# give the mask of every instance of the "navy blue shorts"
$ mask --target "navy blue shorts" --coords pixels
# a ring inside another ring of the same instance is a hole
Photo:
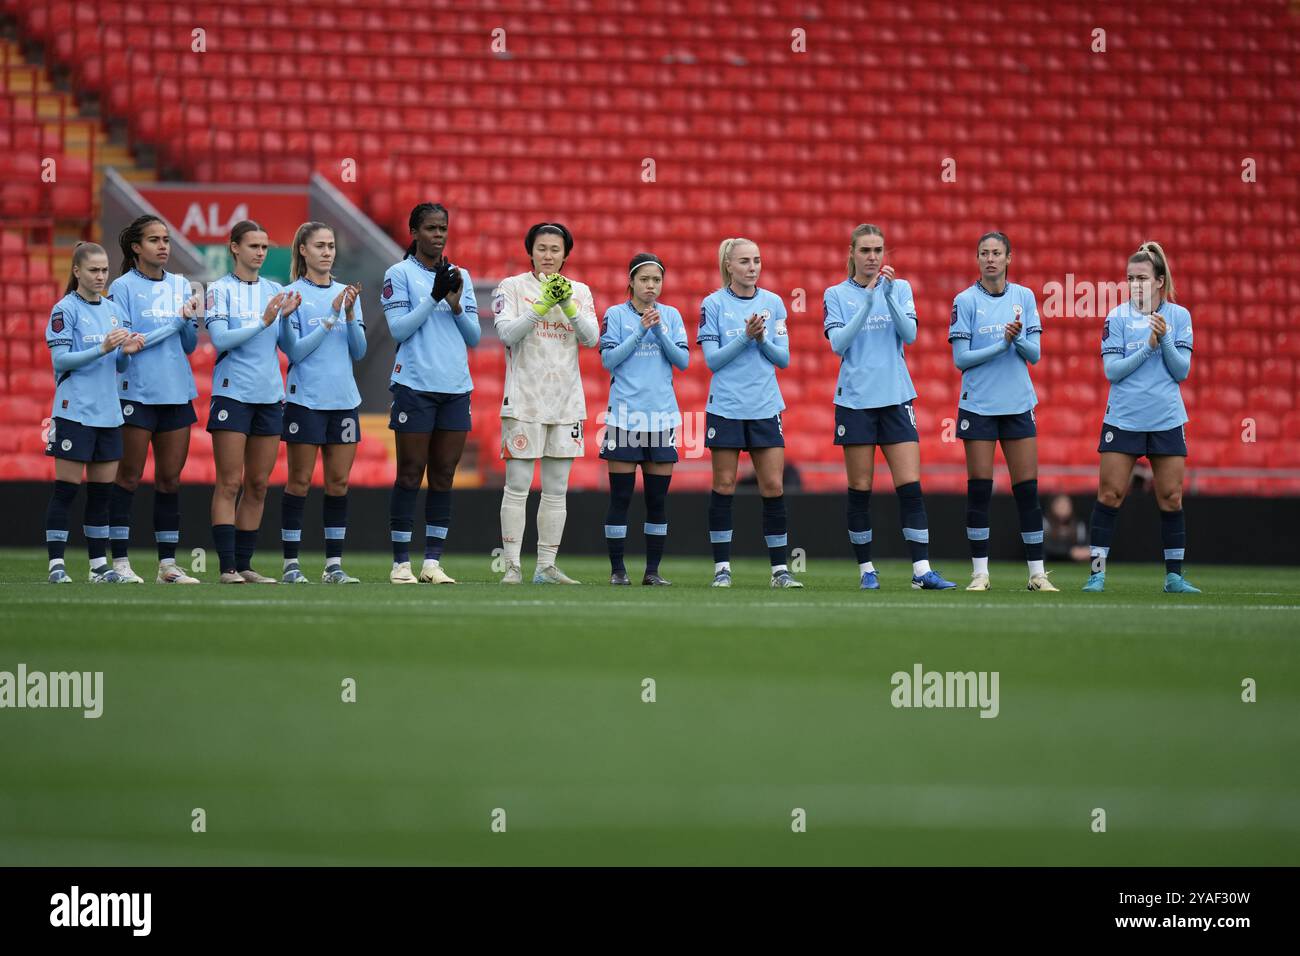
[[[417,391],[400,384],[394,384],[389,388],[393,395],[390,416],[389,428],[400,432],[429,433],[436,430],[453,431],[471,431],[471,392],[459,393],[448,393]]]
[[[68,419],[57,417],[53,420],[48,436],[45,454],[53,458],[84,462],[115,461],[121,459],[123,451],[121,428],[117,426],[103,427],[90,426]]]
[[[284,422],[281,437],[287,443],[296,443],[319,445],[358,443],[360,439],[359,418],[359,407],[349,410],[316,410],[291,402],[286,402],[284,410]]]
[[[280,438],[284,415],[283,402],[265,403],[245,403],[226,396],[213,395],[211,399],[207,430],[211,432],[222,430],[237,431],[251,436],[273,435]]]
[[[604,434],[599,457],[608,461],[674,463],[679,459],[676,447],[676,429],[672,428],[658,433],[645,431],[630,431],[607,425]]]
[[[150,432],[166,432],[189,427],[197,421],[197,416],[192,403],[168,404],[148,404],[122,399],[120,403],[125,425],[142,428]]]
[[[835,445],[885,445],[919,441],[912,401],[901,404],[868,409],[856,409],[835,405]]]
[[[1032,409],[1021,413],[985,416],[959,408],[957,418],[957,436],[963,440],[998,441],[1012,440],[1036,437],[1036,423]]]
[[[706,413],[706,433],[705,448],[730,448],[746,450],[771,447],[785,447],[780,414],[764,419],[730,419],[711,413]]]
[[[1163,455],[1186,457],[1188,453],[1186,444],[1184,425],[1157,431],[1128,431],[1103,422],[1098,452],[1115,452],[1139,456]]]

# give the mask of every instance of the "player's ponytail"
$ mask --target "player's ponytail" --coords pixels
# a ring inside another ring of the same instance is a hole
[[[65,295],[74,291],[78,288],[78,281],[75,270],[89,257],[98,254],[106,254],[102,246],[93,242],[81,241],[75,245],[71,265],[70,277],[65,291]]]
[[[758,246],[753,241],[742,237],[723,239],[720,245],[718,255],[721,280],[721,288],[727,288],[731,282],[731,277],[728,266],[729,258],[732,250],[736,244],[746,243]]]
[[[413,236],[419,229],[424,218],[428,215],[440,213],[447,217],[449,223],[450,218],[449,211],[440,203],[423,202],[413,208],[408,218],[408,228],[413,237],[405,252],[406,257],[414,255],[417,249],[417,242]]]
[[[122,262],[120,274],[125,274],[136,267],[138,256],[132,246],[141,241],[145,227],[155,222],[164,223],[160,217],[150,214],[146,214],[138,217],[125,227],[119,234],[119,244],[122,254]]]
[[[1173,276],[1165,253],[1161,246],[1155,241],[1146,241],[1141,244],[1136,252],[1130,257],[1129,262],[1146,262],[1151,264],[1155,278],[1164,280],[1164,301],[1175,302],[1175,290]]]
[[[323,229],[333,232],[332,228],[320,221],[310,221],[300,225],[295,235],[291,252],[290,275],[290,282],[294,281],[305,276],[307,272],[304,256],[301,251],[301,246],[309,241],[316,232]]]
[[[857,241],[862,237],[868,235],[879,235],[884,244],[884,232],[878,227],[872,224],[861,224],[854,229],[851,235],[847,265],[848,278],[853,279],[856,274],[854,255]]]

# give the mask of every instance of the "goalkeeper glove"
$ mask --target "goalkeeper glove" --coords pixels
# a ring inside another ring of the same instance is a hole
[[[561,275],[552,276],[553,286],[553,293],[564,314],[567,318],[572,319],[578,314],[578,307],[572,300],[572,286],[569,280]]]
[[[532,309],[538,317],[544,317],[560,300],[556,293],[557,289],[555,281],[559,276],[550,276],[543,279],[541,285],[541,296],[532,304]]]

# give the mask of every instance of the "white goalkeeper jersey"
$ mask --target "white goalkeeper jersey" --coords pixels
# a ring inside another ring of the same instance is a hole
[[[535,274],[528,272],[503,279],[492,294],[496,331],[506,348],[506,369],[501,417],[547,424],[570,424],[585,420],[587,416],[578,357],[579,343],[592,348],[599,342],[599,330],[592,293],[586,284],[571,280],[573,301],[579,312],[571,322],[557,304],[541,319],[532,311],[532,304],[541,298],[541,282]]]

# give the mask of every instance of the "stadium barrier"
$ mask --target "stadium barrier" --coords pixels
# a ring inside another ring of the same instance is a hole
[[[1291,532],[1300,527],[1300,498],[1198,497],[1186,500],[1190,563],[1300,565],[1300,551]],[[847,537],[843,494],[787,494],[792,561],[798,548],[807,562],[841,562],[851,570],[852,556]],[[450,570],[488,563],[499,546],[500,489],[464,489],[453,493],[453,520],[446,558]],[[50,493],[47,482],[15,482],[1,485],[9,518],[0,530],[0,547],[40,548],[44,541],[44,517]],[[1158,508],[1152,495],[1132,493],[1122,508],[1110,561],[1161,561]],[[954,575],[968,559],[964,495],[926,495],[932,556]],[[674,556],[708,556],[707,493],[669,493],[666,568]],[[348,551],[388,551],[390,544],[388,525],[389,489],[359,488],[349,491]],[[562,554],[605,554],[603,528],[608,501],[606,493],[570,491]],[[211,486],[182,486],[181,557],[194,548],[212,549],[209,517]],[[761,503],[756,489],[740,487],[736,495],[734,554],[738,557],[766,556],[760,525]],[[907,556],[892,490],[882,490],[873,497],[874,556],[881,559]],[[1018,561],[1023,558],[1014,499],[996,494],[991,507],[990,558]],[[311,490],[303,522],[303,561],[313,565],[324,558],[320,489]],[[278,567],[280,489],[270,489],[258,549],[264,566]],[[153,554],[149,489],[142,485],[135,497],[131,547],[136,554]],[[629,512],[628,564],[634,568],[643,552],[643,504],[638,493]],[[531,494],[523,557],[529,567],[535,553],[537,493]],[[68,554],[74,563],[84,557],[79,521],[74,521]],[[1090,495],[1074,495],[1075,516],[1086,520],[1093,500]],[[33,575],[43,575],[44,558],[33,562]],[[418,531],[411,550],[418,556],[423,544]],[[423,515],[421,497],[417,513],[417,530]]]

